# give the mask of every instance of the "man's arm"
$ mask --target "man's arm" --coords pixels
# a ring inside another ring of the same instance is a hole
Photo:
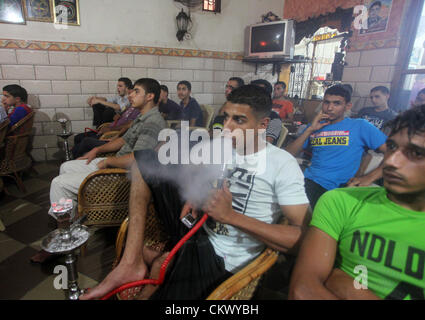
[[[288,219],[289,225],[269,224],[236,212],[232,207],[232,196],[226,184],[224,184],[224,188],[215,192],[208,200],[203,208],[212,218],[219,222],[231,225],[251,235],[274,249],[284,252],[292,252],[296,247],[308,225],[310,218],[307,212],[308,208],[308,204],[288,206],[281,206],[283,213]]]
[[[363,186],[368,186],[378,179],[382,177],[382,169],[383,167],[384,159],[383,159],[378,167],[371,171],[367,174],[363,176],[359,177],[355,177],[351,178],[347,184],[348,187]],[[386,145],[385,143],[379,147],[378,150],[384,153],[385,153],[386,149]]]
[[[87,159],[87,164],[88,164],[99,154],[103,153],[116,152],[120,150],[121,148],[125,143],[124,139],[122,138],[117,138],[99,147],[94,148],[83,156],[79,158],[78,159],[78,160],[82,160]]]
[[[92,100],[92,104],[100,103],[101,104],[108,107],[112,108],[117,111],[119,111],[121,110],[121,106],[120,105],[115,103],[109,102],[106,100],[101,99],[97,98],[95,98]]]
[[[132,153],[119,157],[108,157],[104,159],[104,161],[98,163],[98,168],[101,169],[107,168],[109,167],[116,168],[129,169],[132,165],[135,159],[133,153]]]
[[[289,295],[289,299],[305,300],[312,300],[337,299],[339,298],[326,287],[325,283],[333,269],[337,247],[337,241],[330,236],[316,227],[310,227],[306,234],[300,249],[294,269],[291,277]]]
[[[319,130],[330,123],[326,120],[330,117],[320,111],[315,117],[312,122],[311,126],[307,127],[305,131],[293,142],[288,146],[286,147],[286,151],[292,154],[293,156],[297,156],[299,152],[303,149],[303,146],[305,142],[313,132]],[[322,124],[321,121],[325,121]]]

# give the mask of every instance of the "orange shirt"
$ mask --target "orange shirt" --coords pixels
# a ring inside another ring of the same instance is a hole
[[[279,115],[282,120],[288,119],[288,116],[289,114],[294,112],[293,103],[288,100],[280,100],[275,99],[273,102],[272,110],[276,111]]]

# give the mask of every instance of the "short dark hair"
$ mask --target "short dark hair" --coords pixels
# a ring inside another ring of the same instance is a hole
[[[118,79],[118,82],[123,82],[128,89],[132,89],[133,88],[133,84],[131,80],[129,78],[125,77],[122,77]]]
[[[334,95],[343,97],[346,103],[347,103],[351,101],[351,95],[349,91],[341,85],[335,85],[330,87],[325,91],[324,95]]]
[[[161,85],[160,88],[160,90],[164,91],[168,93],[169,91],[167,86],[165,85]]]
[[[379,91],[384,94],[386,95],[390,95],[390,92],[388,88],[384,86],[377,86],[373,88],[369,91],[372,93],[373,92]]]
[[[285,82],[283,81],[277,81],[274,85],[274,86],[278,85],[282,85],[283,89],[286,89],[287,86]]]
[[[230,93],[227,99],[229,103],[240,104],[244,104],[248,105],[252,108],[253,112],[257,119],[261,119],[270,115],[272,106],[272,102],[270,94],[263,88],[257,85],[248,84],[235,89]]]
[[[142,78],[137,80],[134,84],[135,86],[137,85],[142,87],[145,91],[145,93],[153,93],[154,95],[154,99],[153,101],[155,105],[158,103],[160,96],[160,85],[158,81],[154,79],[150,78]]]
[[[372,3],[370,7],[371,8],[375,6],[383,7],[382,6],[382,5],[381,1],[376,1]]]
[[[190,92],[192,87],[190,82],[186,80],[181,80],[183,81],[178,82],[177,87],[180,85],[185,85],[188,89]]]
[[[238,87],[240,87],[244,85],[245,83],[243,79],[239,77],[232,77],[227,81],[236,81],[238,83]]]
[[[425,94],[425,88],[421,89],[417,94],[418,97],[420,94]]]
[[[256,79],[258,80],[254,80],[249,84],[260,86],[264,86],[264,89],[271,95],[273,91],[273,88],[269,81],[268,81],[264,79]]]
[[[3,91],[5,91],[7,92],[15,98],[19,97],[20,98],[22,102],[26,103],[28,98],[28,94],[26,90],[27,89],[25,89],[19,85],[15,84],[10,84],[12,85],[7,85],[3,87]]]
[[[352,96],[353,90],[352,86],[349,84],[342,84],[341,86],[347,90],[350,94],[350,96]]]
[[[394,119],[388,122],[384,127],[390,128],[389,136],[392,136],[402,130],[407,128],[409,139],[415,134],[420,133],[425,133],[425,105],[420,105],[407,110],[400,114]]]

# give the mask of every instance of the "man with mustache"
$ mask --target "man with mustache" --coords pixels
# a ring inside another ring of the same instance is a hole
[[[313,209],[320,196],[327,191],[347,184],[351,186],[368,186],[383,175],[380,166],[361,177],[353,178],[358,170],[364,153],[367,149],[385,151],[385,142],[387,138],[381,131],[364,119],[352,119],[344,116],[350,110],[352,106],[350,93],[342,86],[336,85],[326,90],[323,101],[322,111],[318,113],[312,122],[296,140],[287,147],[287,151],[296,156],[301,150],[311,147],[312,151],[311,165],[305,171],[305,185],[310,204]]]
[[[425,243],[423,235],[425,222],[425,104],[406,111],[390,123],[391,130],[386,144],[387,148],[383,162],[383,173],[384,187],[346,188],[333,190],[323,195],[315,208],[310,228],[303,241],[291,281],[290,298],[298,299],[425,299]]]

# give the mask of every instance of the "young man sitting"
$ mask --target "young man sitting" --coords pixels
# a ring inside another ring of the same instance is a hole
[[[117,86],[117,93],[114,97],[109,99],[102,97],[97,97],[93,96],[88,99],[87,102],[93,109],[93,125],[97,127],[101,124],[109,122],[113,122],[116,114],[121,114],[130,104],[128,97],[129,92],[133,87],[132,82],[129,78],[123,77],[118,79]]]
[[[17,123],[27,115],[33,111],[27,104],[28,95],[26,90],[22,87],[16,84],[6,85],[8,86],[3,87],[3,95],[1,101],[10,121],[9,126],[10,127]]]
[[[390,92],[387,87],[382,86],[378,86],[371,89],[370,94],[370,99],[372,102],[373,106],[364,108],[359,111],[358,117],[365,119],[382,131],[383,128],[386,122],[390,121],[396,117],[396,113],[390,109],[388,105],[388,101],[390,96]]]
[[[425,299],[425,243],[424,239],[425,215],[425,104],[409,110],[399,116],[392,122],[383,164],[383,173],[384,187],[345,188],[332,190],[324,194],[315,208],[310,228],[303,241],[291,279],[290,298],[298,299]]]
[[[277,112],[282,120],[287,120],[292,121],[294,116],[294,110],[292,102],[288,100],[285,98],[286,88],[286,83],[282,81],[277,81],[274,86],[273,97],[273,110]]]
[[[79,187],[86,177],[91,173],[108,167],[119,168],[129,168],[134,160],[134,156],[133,152],[137,150],[152,149],[157,145],[159,132],[166,127],[165,122],[158,110],[157,105],[160,93],[160,85],[156,80],[148,78],[143,78],[136,81],[134,89],[130,96],[131,105],[140,110],[140,114],[133,123],[124,136],[120,137],[101,146],[93,149],[82,157],[76,160],[67,161],[61,165],[59,175],[52,180],[50,191],[50,203],[58,202],[63,198],[73,200],[75,215],[76,204]],[[31,259],[34,262],[41,262],[45,260],[45,252],[41,255],[37,255]],[[95,158],[99,154],[110,152],[117,152],[115,156],[104,158],[105,157]]]
[[[372,171],[368,175],[354,178],[362,159],[363,152],[368,149],[385,151],[385,142],[387,137],[379,130],[364,119],[352,119],[344,116],[351,107],[351,97],[348,91],[341,86],[336,85],[327,89],[324,96],[322,111],[316,115],[313,121],[295,141],[288,146],[286,150],[295,156],[303,149],[311,147],[312,151],[311,165],[304,172],[305,176],[306,192],[312,208],[323,193],[327,191],[348,183],[350,185],[369,185],[381,177],[382,173],[380,166]]]
[[[161,85],[161,93],[159,103],[159,110],[161,114],[164,118],[166,120],[180,120],[182,116],[182,108],[177,103],[172,100],[168,98],[168,87],[164,85]]]
[[[118,115],[118,119],[112,123],[108,125],[104,125],[98,132],[94,132],[90,131],[86,133],[80,133],[74,137],[74,146],[72,149],[73,158],[76,159],[80,157],[91,150],[95,147],[98,147],[108,142],[107,140],[99,140],[100,137],[105,133],[112,131],[120,131],[120,135],[121,137],[121,132],[124,133],[130,128],[134,120],[139,116],[140,110],[137,108],[130,106],[120,115]]]
[[[178,83],[177,88],[177,92],[179,99],[181,99],[180,105],[182,109],[182,120],[189,121],[189,125],[192,127],[202,127],[204,122],[203,117],[203,113],[197,101],[191,95],[191,82],[184,80]]]
[[[222,111],[225,117],[224,130],[234,133],[233,151],[248,161],[258,158],[265,160],[262,171],[254,160],[250,166],[246,161],[236,165],[227,172],[227,182],[231,185],[224,184],[224,188],[212,190],[204,202],[193,206],[194,210],[201,209],[209,214],[209,221],[179,251],[168,271],[165,282],[152,297],[156,299],[203,299],[222,281],[248,264],[263,251],[266,245],[284,252],[294,252],[302,236],[304,228],[309,219],[307,214],[308,204],[303,185],[303,175],[295,159],[286,152],[267,143],[258,143],[258,135],[266,129],[271,108],[271,98],[264,90],[252,85],[247,85],[234,90],[230,95]],[[112,289],[128,282],[143,279],[147,274],[149,265],[157,256],[160,261],[164,259],[165,254],[155,253],[143,246],[146,212],[152,197],[158,215],[171,238],[170,247],[176,244],[188,230],[180,221],[182,209],[186,200],[183,190],[191,185],[177,183],[183,179],[170,178],[185,169],[184,165],[161,165],[155,152],[141,151],[134,154],[137,160],[132,169],[132,180],[130,200],[130,222],[124,255],[119,264],[98,286],[80,299],[93,299],[101,297]],[[141,293],[141,298],[148,298],[153,288],[146,286]],[[275,224],[282,214],[289,220],[287,225]],[[195,181],[194,176],[184,178],[191,184]],[[243,146],[238,145],[236,136],[244,141]]]

